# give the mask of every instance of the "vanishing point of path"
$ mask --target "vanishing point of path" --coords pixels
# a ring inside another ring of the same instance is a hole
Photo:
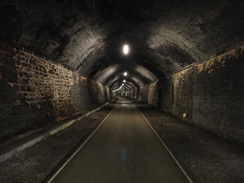
[[[124,99],[120,99],[110,114],[98,129],[70,160],[51,178],[49,182],[56,183],[129,183],[187,183],[191,182],[187,176],[179,167],[175,161],[144,118],[136,107],[131,102]]]

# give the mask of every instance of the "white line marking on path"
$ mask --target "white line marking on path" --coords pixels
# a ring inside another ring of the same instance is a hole
[[[51,183],[57,176],[62,170],[71,160],[80,150],[89,140],[101,126],[106,120],[114,110],[117,105],[117,102],[116,105],[114,107],[110,112],[103,120],[101,123],[92,133],[82,144],[69,158],[58,170],[49,180],[47,183]]]
[[[137,109],[140,113],[142,116],[146,121],[151,128],[154,132],[155,134],[161,142],[171,156],[178,166],[182,172],[186,177],[188,179],[189,183],[193,183],[193,182],[189,176],[187,174],[183,168],[175,157],[171,152],[164,142],[163,141],[155,130],[147,119],[143,114],[136,106],[136,105],[132,103]]]

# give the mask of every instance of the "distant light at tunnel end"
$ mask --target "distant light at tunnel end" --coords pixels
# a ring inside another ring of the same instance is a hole
[[[129,47],[126,43],[123,47],[123,52],[126,56],[129,52]]]

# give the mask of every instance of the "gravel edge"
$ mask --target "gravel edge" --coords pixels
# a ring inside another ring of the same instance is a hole
[[[244,152],[243,145],[235,142],[227,141],[205,130],[196,127],[190,124],[186,123],[175,117],[167,113],[160,111],[155,107],[140,103],[134,103],[147,119],[153,127],[160,137],[170,150],[187,173],[194,182],[199,183],[244,183]]]
[[[18,153],[0,164],[0,177],[1,183],[15,183],[19,182],[24,183],[37,183],[46,182],[53,172],[58,169],[61,165],[86,139],[96,128],[109,113],[114,107],[115,103],[110,103],[98,111],[78,121],[72,125],[67,128],[28,148]]]

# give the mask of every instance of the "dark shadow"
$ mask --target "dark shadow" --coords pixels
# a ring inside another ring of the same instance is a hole
[[[158,95],[158,107],[161,111],[162,107],[162,90],[160,87]]]

